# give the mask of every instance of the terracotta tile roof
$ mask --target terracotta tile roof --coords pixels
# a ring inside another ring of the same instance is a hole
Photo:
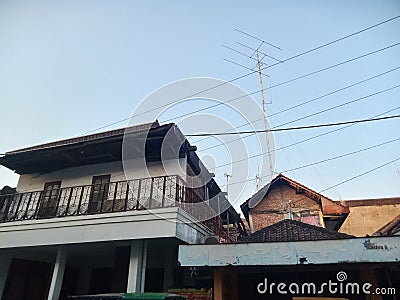
[[[352,238],[352,236],[345,234],[329,230],[324,228],[311,225],[297,221],[287,219],[277,223],[259,230],[248,236],[243,238],[238,242],[243,243],[254,243],[277,242],[308,241]]]

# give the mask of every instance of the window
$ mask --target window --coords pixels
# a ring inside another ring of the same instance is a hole
[[[44,218],[48,217],[52,217],[55,216],[57,207],[57,202],[60,191],[61,185],[61,181],[53,181],[55,182],[51,182],[45,183],[44,190],[42,195],[40,207],[38,213],[38,217]]]
[[[92,182],[92,187],[90,200],[89,205],[89,213],[97,213],[101,211],[103,203],[107,200],[108,196],[108,192],[109,188],[110,180],[111,175],[109,173],[108,175],[94,176]]]

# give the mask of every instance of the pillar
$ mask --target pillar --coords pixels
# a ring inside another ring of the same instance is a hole
[[[67,258],[67,252],[65,248],[61,247],[57,250],[57,255],[56,260],[54,266],[51,282],[49,291],[47,300],[58,300],[60,295],[64,274]]]
[[[127,292],[129,293],[140,292],[144,292],[145,276],[147,256],[147,240],[133,240],[131,244],[129,265],[127,285]]]
[[[7,253],[4,253],[0,255],[0,299],[2,299],[9,270],[11,264],[12,256]]]

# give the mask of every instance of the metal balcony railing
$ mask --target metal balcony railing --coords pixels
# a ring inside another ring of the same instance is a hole
[[[212,230],[214,234],[223,235],[222,223],[220,217],[216,217],[211,208],[204,201],[204,188],[190,188],[186,186],[184,180],[178,176],[161,176],[156,177],[89,185],[66,187],[48,190],[34,191],[4,195],[0,195],[0,222],[8,222],[24,220],[53,218],[128,211],[150,209],[166,207],[180,207],[196,219]]]

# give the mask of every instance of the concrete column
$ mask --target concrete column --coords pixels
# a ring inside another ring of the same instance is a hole
[[[128,275],[127,286],[127,293],[139,292],[144,292],[145,275],[147,256],[147,240],[133,240],[131,244],[131,248],[130,255]]]
[[[12,257],[10,254],[6,253],[2,253],[1,255],[0,253],[0,299],[2,299],[5,286],[9,270],[11,263]]]
[[[50,287],[47,300],[58,300],[60,295],[64,274],[67,258],[67,252],[65,248],[61,247],[57,250],[57,255],[53,271]]]

